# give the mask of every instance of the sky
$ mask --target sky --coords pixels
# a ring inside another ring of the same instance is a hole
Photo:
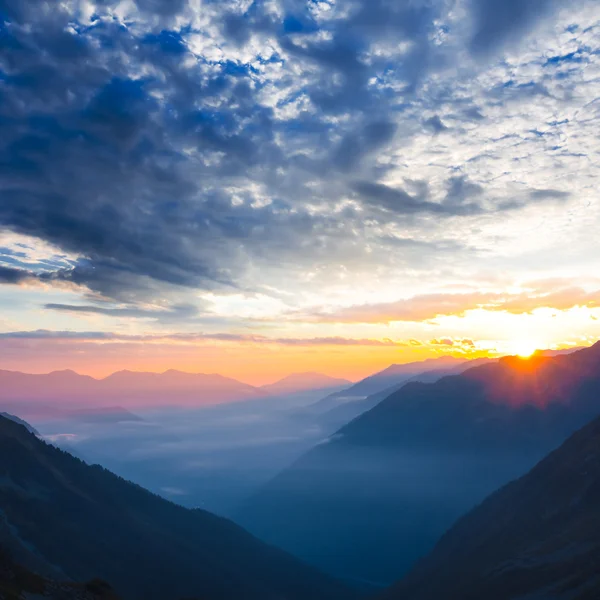
[[[567,347],[591,343],[600,337],[600,261],[598,181],[600,94],[600,2],[587,0],[235,0],[0,0],[0,367],[38,373],[64,367],[99,376],[121,369],[217,372],[259,385],[295,371],[314,370],[355,380],[385,366],[449,353],[469,357],[517,352],[526,347]]]

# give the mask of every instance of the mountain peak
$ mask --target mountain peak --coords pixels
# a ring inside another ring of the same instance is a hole
[[[261,389],[271,394],[281,393],[285,393],[289,394],[303,391],[344,387],[352,385],[350,381],[345,379],[337,378],[317,372],[300,372],[290,374],[283,378],[273,383],[262,386]]]

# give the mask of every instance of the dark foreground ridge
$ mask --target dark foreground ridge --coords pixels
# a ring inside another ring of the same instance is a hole
[[[0,549],[0,599],[5,600],[20,600],[32,598],[43,598],[47,600],[120,600],[108,584],[100,580],[95,580],[82,584],[53,580],[47,577],[43,577],[15,563],[7,551]]]
[[[431,555],[419,563],[407,577],[381,596],[381,600],[437,600],[443,598],[466,600],[510,600],[518,598],[553,600],[598,600],[600,592],[600,418],[578,432],[523,477],[507,485],[489,497],[479,506],[457,522],[440,541]]]
[[[264,544],[233,523],[201,510],[189,510],[169,502],[97,466],[90,466],[68,454],[43,442],[21,425],[0,416],[0,545],[24,568],[56,581],[87,581],[99,578],[106,581],[126,600],[175,600],[183,597],[213,600],[292,600],[353,598],[352,594],[342,585],[275,548]]]

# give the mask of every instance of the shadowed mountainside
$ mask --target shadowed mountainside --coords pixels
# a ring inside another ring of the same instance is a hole
[[[428,553],[444,531],[460,516],[500,486],[521,475],[583,425],[600,413],[600,344],[571,354],[556,356],[537,355],[528,360],[512,357],[475,367],[460,375],[446,377],[433,384],[409,383],[370,410],[342,428],[325,443],[320,444],[266,485],[237,515],[237,520],[257,535],[288,550],[338,577],[381,585],[397,580],[418,558]]]
[[[454,374],[459,374],[475,366],[495,361],[488,358],[483,358],[459,363],[458,365],[445,368],[431,369],[437,363],[425,361],[429,366],[430,370],[425,370],[415,375],[408,372],[394,376],[399,378],[395,384],[369,396],[356,398],[337,394],[333,394],[309,407],[305,410],[304,414],[317,414],[316,421],[322,426],[330,431],[334,431],[375,407],[381,402],[410,382],[433,383],[446,376]],[[387,376],[379,381],[389,383]],[[369,387],[375,386],[374,382],[370,382]],[[418,366],[423,363],[411,363]]]
[[[547,600],[593,600],[600,597],[600,454],[600,419],[596,419],[577,433],[524,476],[500,489],[460,520],[444,535],[431,554],[417,565],[407,577],[381,596],[382,600],[436,600],[440,598],[459,598],[463,600],[510,600],[520,598],[543,598]]]
[[[68,454],[44,443],[18,424],[0,417],[0,545],[6,548],[19,564],[52,578],[82,581],[100,577],[110,583],[125,599],[164,600],[187,597],[227,600],[234,598],[269,600],[284,598],[291,600],[348,598],[353,596],[344,587],[279,550],[262,543],[231,522],[200,510],[189,510],[171,503],[96,466],[89,466]]]
[[[466,362],[451,356],[443,356],[438,358],[403,364],[394,364],[381,371],[370,376],[341,391],[330,394],[310,407],[317,412],[324,412],[350,401],[357,401],[390,389],[394,386],[402,385],[416,375],[421,375],[429,371],[444,369],[450,369]]]
[[[0,412],[0,417],[10,420],[25,427],[29,432],[37,436],[40,436],[40,433],[34,427],[24,420],[14,415],[4,412]]]
[[[56,581],[47,577],[43,577],[15,563],[6,551],[0,550],[0,597],[4,600],[19,600],[39,598],[44,598],[48,600],[119,600],[108,584],[99,580],[93,580],[84,584],[60,581]]]

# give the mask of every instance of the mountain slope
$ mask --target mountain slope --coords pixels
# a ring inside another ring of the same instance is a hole
[[[10,420],[25,427],[29,432],[39,437],[40,433],[31,425],[27,422],[20,418],[14,415],[4,412],[0,412],[0,417]]]
[[[237,520],[255,534],[342,578],[366,580],[380,586],[398,579],[418,558],[428,553],[442,533],[459,517],[499,486],[522,474],[584,424],[600,413],[600,344],[571,354],[554,357],[536,356],[527,361],[513,357],[475,367],[462,374],[446,377],[432,384],[409,383],[334,434],[328,441],[314,448],[265,486],[237,515]]]
[[[434,383],[444,377],[454,374],[459,374],[475,366],[489,362],[493,360],[485,358],[460,363],[459,365],[444,369],[427,370],[415,375],[403,375],[401,381],[390,387],[366,397],[343,402],[325,411],[317,418],[317,422],[330,430],[333,426],[337,429],[350,422],[357,417],[367,412],[408,383],[414,382],[423,383]]]
[[[0,417],[0,545],[10,550],[20,563],[44,574],[67,577],[81,582],[98,576],[109,582],[125,598],[152,600],[167,600],[185,597],[207,598],[211,600],[241,598],[266,600],[347,597],[345,588],[276,549],[260,542],[231,522],[200,510],[188,510],[157,497],[97,466],[90,467],[72,456],[42,442],[20,425]]]
[[[600,597],[600,454],[600,419],[596,419],[573,436],[526,475],[502,488],[457,522],[442,538],[430,556],[420,562],[408,576],[381,597],[387,600],[434,600],[445,597],[466,600],[509,600],[519,598],[543,598],[549,600],[591,600]]]
[[[59,582],[36,574],[18,564],[5,552],[0,549],[0,597],[4,600],[18,600],[38,598],[44,598],[48,600],[118,600],[108,585],[102,581],[94,580],[84,584],[79,584],[71,582]]]
[[[465,362],[450,356],[443,356],[438,358],[403,364],[395,364],[358,382],[344,390],[331,394],[312,405],[312,411],[323,412],[333,409],[343,403],[361,400],[403,384],[415,376],[424,374],[429,371],[455,367]]]

